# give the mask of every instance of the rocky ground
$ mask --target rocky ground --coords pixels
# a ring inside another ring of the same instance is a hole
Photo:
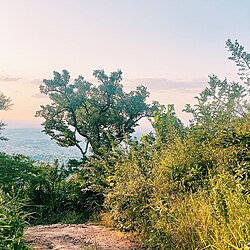
[[[103,250],[126,250],[139,249],[138,245],[130,240],[130,236],[121,232],[100,226],[89,224],[55,224],[51,225],[41,226],[42,225],[27,228],[25,234],[25,241],[32,246],[34,250],[60,249],[61,250],[65,249],[70,250],[90,250],[94,249]]]

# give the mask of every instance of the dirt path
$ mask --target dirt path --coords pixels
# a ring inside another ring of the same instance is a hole
[[[139,249],[137,245],[129,240],[129,236],[125,234],[118,231],[106,228],[102,226],[98,226],[89,224],[73,224],[69,225],[55,224],[54,225],[42,226],[36,226],[27,228],[25,235],[25,241],[31,245],[34,250],[43,250],[54,249],[61,250],[65,249],[70,250],[88,250],[92,249],[109,250],[126,250]]]

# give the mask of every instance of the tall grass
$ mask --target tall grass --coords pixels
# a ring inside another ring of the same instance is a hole
[[[144,246],[150,249],[218,249],[222,250],[237,249],[250,249],[250,195],[246,192],[248,184],[245,179],[239,178],[232,169],[240,167],[237,160],[239,149],[235,147],[222,147],[212,143],[199,141],[192,137],[183,140],[177,139],[164,149],[152,150],[152,145],[138,145],[136,149],[131,147],[126,156],[117,163],[114,177],[115,183],[113,189],[106,197],[106,205],[108,213],[104,218],[111,218],[118,228],[125,230],[131,230],[138,234]],[[246,161],[240,161],[247,168]]]
[[[213,184],[211,190],[201,190],[195,193],[190,193],[186,196],[178,197],[170,204],[170,209],[163,205],[159,207],[160,215],[156,219],[155,228],[168,236],[171,242],[171,249],[218,249],[222,250],[231,249],[249,249],[250,241],[250,212],[249,197],[242,194],[239,188],[229,175],[223,175],[210,180]],[[164,243],[162,247],[164,250]]]

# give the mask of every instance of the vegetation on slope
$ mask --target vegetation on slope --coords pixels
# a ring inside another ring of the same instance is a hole
[[[87,219],[94,214],[99,214],[102,220],[122,230],[134,232],[141,240],[143,246],[152,249],[250,249],[250,243],[250,133],[249,66],[250,56],[239,43],[228,40],[227,45],[232,55],[230,59],[239,67],[243,84],[218,79],[214,74],[209,79],[208,86],[196,98],[197,102],[196,106],[186,105],[185,111],[192,114],[193,118],[188,127],[184,126],[180,119],[176,116],[173,105],[165,107],[156,103],[152,106],[145,105],[145,99],[148,94],[143,87],[129,94],[123,93],[118,71],[109,77],[101,71],[94,72],[99,80],[103,80],[99,88],[94,87],[80,78],[75,83],[77,88],[68,84],[69,76],[65,71],[62,76],[56,72],[54,80],[45,80],[45,87],[40,90],[49,95],[55,103],[50,106],[44,106],[37,114],[46,118],[44,130],[63,146],[70,146],[79,144],[76,132],[83,133],[83,138],[87,139],[93,150],[91,156],[84,155],[82,162],[72,161],[65,166],[58,164],[36,163],[23,156],[10,156],[0,153],[0,173],[1,197],[0,210],[1,216],[0,237],[2,246],[12,249],[21,249],[25,212],[33,213],[27,218],[30,223],[80,222]],[[132,132],[139,118],[145,115],[151,115],[150,121],[156,132],[143,136],[140,140],[132,139],[127,133]],[[85,136],[87,127],[94,124],[97,131],[89,131],[93,136],[92,140]],[[123,120],[113,124],[118,108],[123,116]],[[66,107],[62,108],[61,101],[70,94]],[[128,109],[132,103],[139,105],[137,111]],[[101,110],[87,113],[86,108],[93,109],[95,105]],[[53,93],[64,87],[68,87],[67,92]],[[57,111],[59,115],[53,120],[48,118]],[[85,97],[81,99],[78,91],[83,91]],[[111,120],[105,120],[109,114],[113,114]],[[93,102],[88,99],[88,95],[93,97]],[[74,114],[77,119],[74,125]],[[117,133],[121,136],[116,140]]]

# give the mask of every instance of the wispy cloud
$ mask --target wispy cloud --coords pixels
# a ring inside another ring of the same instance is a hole
[[[21,79],[23,78],[19,77],[0,77],[0,81],[5,82],[16,82],[20,80]]]
[[[122,83],[123,83],[124,86],[133,88],[139,85],[143,85],[147,87],[150,91],[160,91],[175,90],[183,92],[183,91],[187,92],[191,92],[196,91],[200,89],[202,89],[206,86],[207,80],[206,78],[188,80],[180,79],[175,80],[171,80],[164,78],[142,78],[140,79],[124,79]]]
[[[188,80],[182,79],[176,79],[172,80],[165,78],[137,78],[133,79],[123,79],[121,83],[122,83],[125,88],[131,89],[135,89],[137,86],[142,85],[146,86],[150,92],[152,91],[156,92],[159,91],[163,92],[171,90],[175,90],[176,92],[187,93],[196,93],[200,91],[206,87],[208,80],[207,78],[200,78]],[[31,81],[31,84],[39,86],[43,83],[42,79],[35,79]],[[46,97],[38,93],[34,95],[31,97],[40,98],[46,98]],[[94,84],[98,84],[97,80],[95,79],[91,79],[88,81]]]
[[[41,79],[34,79],[30,81],[31,84],[39,86],[43,83],[43,80]]]
[[[45,95],[43,95],[39,93],[37,93],[33,95],[30,97],[42,99],[47,98],[49,98]]]

